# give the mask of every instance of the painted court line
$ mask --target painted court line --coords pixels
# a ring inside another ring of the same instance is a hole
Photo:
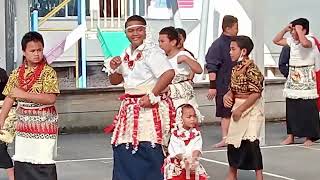
[[[312,147],[304,147],[303,144],[292,144],[290,145],[280,145],[266,146],[262,146],[261,149],[281,148],[286,147],[299,147],[309,149],[320,151],[320,149]],[[92,161],[107,160],[111,160],[114,158],[91,158],[89,159],[78,159],[62,160],[56,161],[56,163],[60,163],[77,162]],[[226,149],[219,149],[217,150],[213,150],[203,151],[203,154],[206,153],[226,152],[228,150]],[[226,163],[218,161],[207,159],[211,162],[218,163],[216,164],[228,165],[228,163]],[[201,159],[205,159],[207,158],[203,158]],[[319,144],[318,142],[317,144]]]
[[[68,160],[64,160],[56,161],[56,163],[64,163],[73,162],[77,162],[92,161],[107,160],[111,160],[114,158],[93,158],[91,159],[80,159]]]
[[[262,146],[259,148],[263,149],[267,149],[276,148],[291,147],[296,147],[303,146],[303,144],[292,144],[290,145],[278,145]],[[211,150],[201,152],[203,153],[214,153],[221,152],[225,152],[228,150],[226,149],[219,149],[217,150]]]
[[[297,180],[292,178],[291,178],[275,174],[263,171],[263,174],[266,175],[282,179],[287,180]],[[213,160],[205,158],[200,158],[203,160],[208,162],[212,162],[217,164],[226,165],[224,166],[229,166],[229,164],[225,162]]]
[[[312,147],[309,147],[301,146],[302,148],[307,149],[315,150],[320,151],[320,149]]]

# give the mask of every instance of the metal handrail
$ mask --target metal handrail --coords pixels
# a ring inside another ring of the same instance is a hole
[[[43,24],[50,18],[58,12],[70,2],[72,0],[65,0],[62,2],[56,7],[52,10],[45,16],[41,19],[39,23],[39,27]]]
[[[39,28],[39,31],[46,31],[50,32],[55,31],[73,31],[73,29],[67,28]]]

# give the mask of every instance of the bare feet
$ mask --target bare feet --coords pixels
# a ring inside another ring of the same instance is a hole
[[[226,146],[227,144],[225,142],[226,139],[224,137],[220,142],[212,146],[215,148],[221,148]]]
[[[295,143],[294,142],[294,137],[292,135],[288,135],[288,136],[285,140],[280,143],[283,145],[287,145]]]
[[[305,143],[304,141],[304,146],[309,147],[313,145],[315,143],[313,141],[307,138],[306,139]]]

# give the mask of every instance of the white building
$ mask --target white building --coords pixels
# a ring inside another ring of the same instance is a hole
[[[273,78],[278,75],[271,72],[272,67],[277,67],[278,57],[280,52],[280,48],[271,42],[275,34],[288,23],[296,18],[303,17],[308,18],[310,22],[310,30],[316,37],[320,37],[320,21],[318,21],[318,9],[320,6],[320,1],[316,0],[309,0],[305,1],[297,0],[282,0],[280,1],[272,0],[183,0],[178,0],[180,16],[183,28],[187,30],[187,36],[186,47],[192,51],[202,64],[204,55],[211,44],[221,33],[221,21],[224,15],[229,14],[236,16],[239,20],[239,34],[246,35],[253,37],[255,45],[254,57],[260,66],[265,68],[266,76]],[[172,17],[173,11],[167,7],[166,3],[173,0],[86,0],[87,4],[86,10],[87,18],[87,55],[88,77],[93,74],[89,71],[100,72],[101,68],[96,66],[102,64],[104,57],[99,42],[96,37],[96,27],[98,26],[105,31],[117,29],[121,31],[126,17],[133,14],[138,14],[144,16],[150,25],[153,35],[156,41],[158,32],[163,27],[171,25],[180,25]],[[77,0],[71,0],[53,17],[51,17],[39,27],[40,32],[44,35],[46,50],[55,46],[73,30],[77,27]],[[73,78],[76,58],[76,45],[66,52],[52,64],[54,67],[60,68],[60,72],[66,72],[67,79]],[[39,8],[40,20],[51,10],[58,6],[64,0],[32,0],[30,6]],[[0,66],[4,68],[6,63],[4,53],[5,42],[1,40],[0,52],[1,61]],[[20,3],[27,3],[27,0],[21,0],[17,6],[17,18],[24,18],[25,24],[28,24],[27,17],[18,17],[20,11],[25,11]],[[208,3],[208,22],[203,22],[203,2]],[[200,34],[205,31],[201,31],[201,21],[207,26],[205,38],[199,42]],[[2,40],[5,37],[4,26],[0,31],[0,36]],[[20,47],[16,45],[15,54],[20,54]],[[15,44],[20,44],[19,34],[18,32]],[[15,55],[15,61],[19,62],[20,55]],[[199,47],[202,42],[205,48],[199,51]],[[4,8],[4,1],[0,6]],[[21,23],[17,22],[18,28]],[[0,22],[5,21],[2,18]]]

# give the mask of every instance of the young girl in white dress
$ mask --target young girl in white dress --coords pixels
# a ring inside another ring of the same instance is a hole
[[[177,108],[176,121],[172,133],[169,144],[168,151],[169,154],[164,163],[164,180],[207,180],[208,176],[204,168],[200,165],[199,160],[201,156],[202,152],[202,140],[201,133],[198,127],[198,118],[196,114],[195,110],[193,106],[189,104],[184,104]]]

